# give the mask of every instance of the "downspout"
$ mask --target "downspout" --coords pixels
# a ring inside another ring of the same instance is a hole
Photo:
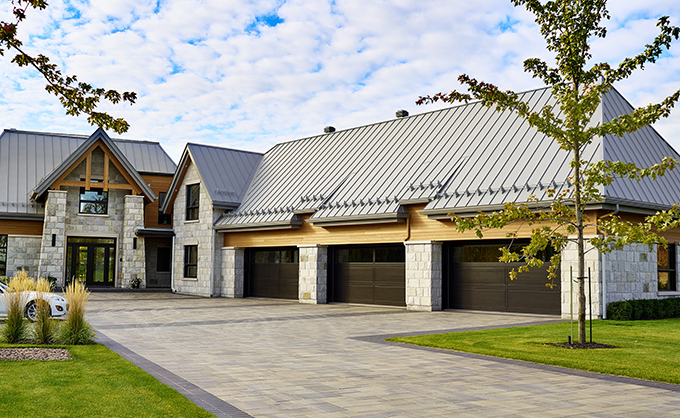
[[[175,236],[173,235],[172,239],[171,256],[172,264],[170,272],[171,276],[171,290],[173,293],[177,293],[177,290],[175,289],[174,282],[174,277],[175,267],[174,269],[175,262],[174,258],[175,252]]]
[[[209,291],[209,297],[213,297],[214,290],[214,286],[215,272],[214,273],[215,265],[215,245],[214,247],[215,239],[216,234],[214,229],[211,229],[210,253],[211,263],[212,269],[211,267],[210,273],[209,284],[210,282]]]

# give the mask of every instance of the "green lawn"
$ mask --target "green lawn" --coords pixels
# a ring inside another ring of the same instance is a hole
[[[425,346],[527,361],[570,368],[676,384],[680,384],[680,319],[665,319],[652,321],[593,321],[593,341],[618,347],[614,349],[598,349],[580,350],[557,347],[545,344],[567,341],[570,331],[570,322],[533,326],[409,337],[390,338],[389,341]]]
[[[215,416],[198,407],[175,390],[165,385],[102,345],[67,346],[74,359],[62,361],[18,361],[0,360],[0,416],[25,417],[212,417]],[[23,346],[0,344],[0,348]]]

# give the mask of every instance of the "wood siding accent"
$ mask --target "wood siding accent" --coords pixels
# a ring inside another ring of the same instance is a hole
[[[160,192],[167,192],[172,181],[173,175],[169,174],[164,175],[158,174],[141,174],[142,179],[148,184],[157,197],[157,199],[145,206],[145,228],[167,228],[171,229],[173,225],[158,225],[158,219],[159,201],[158,197]]]
[[[672,229],[659,234],[662,236],[670,243],[680,243],[680,229]],[[620,213],[616,216],[618,216],[623,220],[638,223],[643,222],[646,216],[639,214],[632,214]],[[601,212],[601,217],[605,217],[612,212],[608,211],[606,212]]]
[[[431,240],[444,241],[469,240],[478,239],[473,231],[462,233],[457,231],[454,224],[448,220],[441,221],[429,219],[418,212],[424,210],[425,204],[409,205],[408,211],[411,216],[408,222],[380,224],[368,224],[351,226],[315,227],[306,222],[298,229],[240,232],[224,232],[224,246],[231,247],[251,247],[284,246],[314,244],[327,245],[393,243],[408,241],[427,241]],[[506,232],[517,232],[519,238],[530,238],[532,229],[539,225],[530,226],[517,221],[516,226],[511,225],[503,229],[490,229],[484,232],[484,239],[506,239]],[[594,227],[587,229],[586,234],[594,234],[596,230]],[[304,216],[303,220],[308,220],[309,216]]]
[[[17,235],[29,235],[42,236],[43,232],[43,221],[19,220],[12,220],[0,219],[0,234]]]

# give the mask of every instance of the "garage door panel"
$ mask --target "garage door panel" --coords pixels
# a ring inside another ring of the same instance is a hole
[[[405,247],[401,246],[377,247],[363,247],[359,248],[347,247],[334,248],[335,254],[333,272],[333,300],[338,302],[359,303],[401,306],[405,306]]]
[[[452,301],[455,305],[457,309],[488,310],[505,310],[506,302],[506,294],[505,289],[483,288],[476,288],[465,287],[461,288],[458,288],[454,294],[455,300]]]
[[[505,285],[507,279],[507,275],[504,268],[499,269],[498,265],[488,265],[466,264],[455,265],[451,272],[455,277],[456,284],[460,286],[473,285],[488,286]]]
[[[508,290],[508,311],[515,312],[541,313],[554,314],[561,314],[560,297],[560,292],[552,291]]]
[[[297,258],[297,249],[279,248],[275,249],[260,249],[250,252],[248,259],[248,296],[257,297],[292,299],[298,299],[299,273],[299,266]]]

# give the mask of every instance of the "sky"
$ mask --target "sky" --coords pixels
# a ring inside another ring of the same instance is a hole
[[[392,119],[400,108],[414,114],[435,110],[443,105],[416,106],[417,97],[458,88],[457,76],[464,73],[518,92],[543,87],[540,81],[523,72],[522,62],[529,57],[551,58],[531,14],[505,0],[317,0],[313,1],[251,0],[173,0],[167,1],[121,0],[93,1],[51,0],[46,11],[31,11],[18,32],[29,53],[43,53],[59,64],[65,74],[76,74],[80,80],[103,88],[138,92],[137,104],[101,106],[115,117],[124,117],[132,126],[123,138],[158,141],[177,162],[187,141],[262,152],[277,143],[319,134],[329,125],[339,130]],[[83,117],[67,116],[56,97],[44,91],[44,81],[36,71],[11,65],[8,53],[0,61],[0,128],[90,135],[94,130]],[[656,20],[667,14],[673,23],[680,26],[680,3],[676,0],[616,0],[609,3],[608,37],[592,43],[593,60],[615,64],[642,51],[657,33]],[[636,107],[656,102],[680,89],[680,41],[664,57],[615,87]],[[680,151],[680,107],[672,116],[657,123],[655,129]],[[0,8],[0,20],[10,20],[11,2],[4,0]]]

